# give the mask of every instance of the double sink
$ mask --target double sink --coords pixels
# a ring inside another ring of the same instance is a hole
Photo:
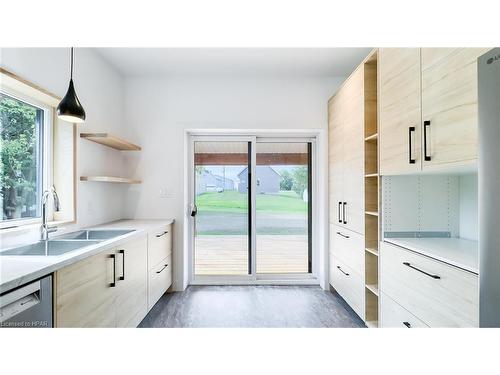
[[[0,251],[0,256],[56,256],[88,246],[133,232],[133,229],[119,229],[99,230],[82,230],[68,233],[46,241],[41,241],[28,245],[17,247],[2,251]]]

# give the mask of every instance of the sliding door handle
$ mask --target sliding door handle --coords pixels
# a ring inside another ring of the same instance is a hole
[[[431,274],[416,267],[412,265],[408,262],[403,262],[403,266],[404,265],[408,267],[424,274],[434,279],[441,279],[441,277],[440,276]]]
[[[427,130],[429,126],[430,128],[431,123],[429,120],[425,120],[427,121],[424,121],[424,160],[427,161],[431,161],[431,157],[427,152],[427,142],[428,144],[427,137]]]
[[[416,160],[412,158],[412,133],[416,132],[415,131],[415,127],[409,127],[408,137],[409,147],[409,164],[415,164],[416,162]]]
[[[342,223],[341,213],[342,209],[342,202],[338,202],[338,222],[341,223]]]
[[[122,276],[119,277],[119,280],[125,280],[125,250],[121,249],[120,251],[119,249],[119,254],[122,254]]]
[[[346,215],[346,210],[347,202],[343,202],[343,224],[347,224]]]

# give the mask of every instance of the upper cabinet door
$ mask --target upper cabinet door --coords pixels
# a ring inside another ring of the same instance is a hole
[[[344,143],[344,128],[340,123],[340,107],[338,104],[339,98],[336,94],[329,102],[329,206],[330,210],[329,215],[329,219],[331,223],[340,224],[342,221],[342,211],[341,213],[343,197],[343,165]]]
[[[433,169],[453,166],[475,161],[477,157],[477,58],[489,50],[489,48],[422,48],[422,91],[423,149],[423,169]]]
[[[351,230],[363,234],[364,232],[364,176],[365,172],[364,163],[364,73],[363,69],[358,69],[349,79],[343,89],[345,96],[345,102],[343,110],[347,116],[344,123],[343,174],[343,210],[345,213],[342,225]]]
[[[421,170],[421,91],[420,82],[421,78],[420,55],[420,48],[380,48],[378,57],[379,73],[379,125],[380,175],[395,175],[415,172]]]

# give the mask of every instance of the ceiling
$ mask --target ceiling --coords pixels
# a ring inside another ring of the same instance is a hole
[[[348,76],[354,69],[368,54],[371,48],[96,48],[99,53],[125,76],[151,76],[155,75],[178,76],[186,75],[207,76],[314,76]]]

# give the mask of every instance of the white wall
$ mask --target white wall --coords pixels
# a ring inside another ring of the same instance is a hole
[[[187,256],[183,252],[183,219],[187,209],[183,202],[184,182],[184,129],[218,128],[231,129],[327,129],[327,100],[346,77],[324,78],[232,78],[199,78],[173,77],[164,79],[152,78],[134,78],[126,81],[126,119],[130,138],[142,146],[143,150],[138,154],[127,156],[127,167],[134,177],[141,178],[143,183],[128,190],[126,201],[127,216],[137,218],[176,218],[174,240],[174,290],[183,290],[187,281]],[[169,198],[160,198],[160,188],[167,188]]]
[[[110,132],[121,135],[125,127],[123,110],[124,106],[124,78],[96,53],[90,49],[78,48],[75,52],[74,81],[77,93],[86,111],[87,117],[86,124],[78,126],[78,132]],[[2,48],[0,52],[0,66],[62,97],[66,92],[69,80],[69,48]],[[77,226],[86,226],[115,220],[123,217],[124,213],[123,205],[126,187],[112,184],[82,182],[77,181]],[[89,174],[123,174],[124,158],[118,151],[77,138],[77,176]],[[33,235],[39,234],[37,229]],[[5,244],[5,236],[1,242]]]

